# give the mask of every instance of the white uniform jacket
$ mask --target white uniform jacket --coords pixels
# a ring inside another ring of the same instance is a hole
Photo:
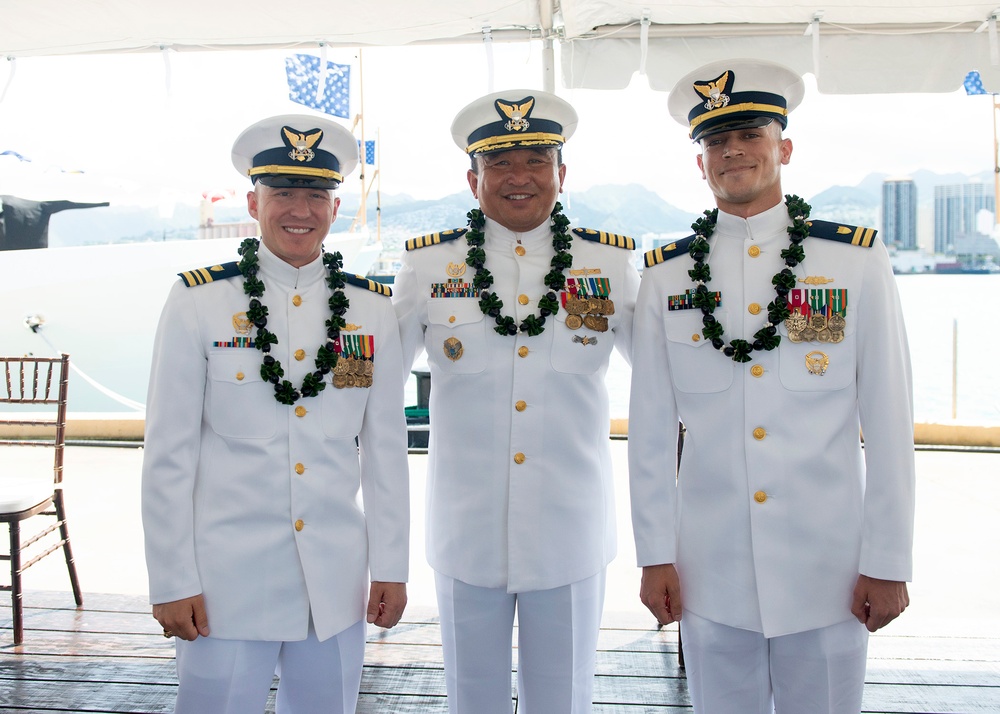
[[[408,564],[408,476],[399,337],[390,299],[348,283],[343,290],[350,302],[342,341],[355,335],[374,349],[372,386],[336,389],[327,374],[325,390],[290,406],[275,401],[272,385],[260,377],[262,352],[246,343],[256,335],[255,327],[242,337],[233,325],[249,306],[241,275],[191,287],[178,281],[167,299],[157,331],[147,406],[142,502],[151,603],[164,603],[204,593],[211,636],[226,639],[290,641],[306,639],[311,611],[317,635],[323,641],[365,617],[368,577],[378,581],[406,582]],[[279,338],[271,352],[296,388],[315,366],[316,350],[325,343],[330,293],[321,258],[297,270],[259,246],[260,276],[266,287],[261,301],[268,309],[267,328]]]
[[[630,359],[632,318],[638,283],[630,239],[612,234],[572,234],[572,266],[565,274],[582,291],[607,289],[615,314],[607,316],[607,331],[567,328],[565,308],[547,318],[541,335],[501,336],[494,331],[495,321],[482,313],[472,283],[474,269],[465,263],[469,247],[461,231],[411,240],[393,291],[407,371],[422,346],[426,349],[431,377],[429,459],[427,497],[427,554],[434,570],[472,585],[521,592],[559,587],[599,573],[616,553],[613,482],[609,448],[609,406],[604,380],[613,346]],[[554,251],[548,222],[528,233],[516,234],[487,219],[485,230],[486,268],[496,277],[492,290],[504,302],[503,313],[518,322],[538,311],[538,301],[548,290],[544,282]],[[465,288],[446,289],[449,278]],[[602,244],[601,239],[630,248]]]
[[[694,265],[685,247],[663,248],[645,271],[637,304],[630,414],[629,458],[633,524],[639,566],[676,562],[686,609],[705,618],[772,637],[823,627],[852,618],[849,605],[858,574],[896,581],[910,580],[914,500],[913,417],[909,354],[897,291],[885,248],[879,240],[868,247],[810,236],[802,243],[806,257],[795,269],[798,294],[834,301],[833,310],[847,311],[841,342],[793,342],[784,323],[779,327],[780,343],[774,351],[753,351],[750,363],[735,363],[702,337],[702,310],[684,308],[684,292],[695,287],[687,273]],[[707,289],[722,293],[715,314],[725,330],[724,340],[752,339],[767,319],[767,305],[776,298],[771,279],[784,265],[779,252],[789,246],[787,210],[783,204],[747,220],[720,212],[708,259],[712,277]],[[678,418],[687,428],[678,478],[674,476]],[[858,431],[866,438],[862,452]]]

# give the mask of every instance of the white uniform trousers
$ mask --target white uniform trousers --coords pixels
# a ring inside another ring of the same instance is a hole
[[[593,685],[597,641],[605,592],[605,570],[596,575],[559,588],[510,594],[503,588],[482,588],[436,573],[436,579],[449,710],[449,714],[512,714],[512,636],[515,609],[518,623],[518,665],[517,670],[518,714],[588,714],[592,711]]]
[[[726,626],[702,618],[686,609],[681,620],[681,632],[689,691],[695,714],[858,714],[861,709],[867,654],[868,632],[864,625],[853,619],[823,628],[767,639],[760,633]]]
[[[360,686],[366,636],[366,622],[360,621],[331,638],[319,643],[311,622],[307,639],[292,642],[227,640],[201,637],[192,642],[181,640],[176,641],[176,661],[179,684],[175,714],[249,714],[264,712],[274,673],[280,676],[276,705],[277,714],[354,714]]]

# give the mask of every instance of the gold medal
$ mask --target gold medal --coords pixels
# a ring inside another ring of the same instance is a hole
[[[807,326],[807,321],[805,317],[801,312],[795,311],[784,321],[790,341],[797,343],[802,342],[802,332]]]
[[[820,376],[824,375],[829,365],[829,357],[824,353],[820,351],[815,351],[808,353],[805,357],[806,367],[810,374]]]
[[[584,321],[578,314],[571,314],[566,317],[565,323],[567,328],[573,330],[579,329],[583,325]]]
[[[373,362],[370,360],[364,360],[362,364],[362,368],[364,376],[370,377],[373,373]]]
[[[565,306],[567,313],[571,315],[580,315],[584,314],[588,311],[589,305],[588,300],[576,298],[571,296],[567,298]]]
[[[334,387],[338,389],[344,389],[347,385],[347,375],[343,374],[337,374],[335,373],[333,377],[333,383]]]
[[[333,373],[335,376],[347,374],[349,370],[349,367],[347,362],[347,358],[342,355],[340,355],[335,366],[334,365]]]
[[[595,300],[600,307],[596,312],[603,315],[607,316],[615,314],[615,306],[613,302],[610,298],[603,298]]]
[[[351,388],[355,387],[357,383],[357,377],[353,374],[344,375],[345,385],[346,388]]]
[[[456,361],[462,357],[464,352],[464,348],[460,340],[454,337],[450,337],[444,341],[443,346],[444,353],[447,358],[452,361]]]
[[[599,332],[604,332],[608,330],[608,321],[606,317],[589,314],[583,318],[583,323],[590,329]]]

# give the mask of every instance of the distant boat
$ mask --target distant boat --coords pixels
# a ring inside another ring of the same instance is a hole
[[[933,272],[936,274],[994,274],[1000,272],[1000,267],[991,262],[970,263],[961,261],[939,261],[935,263]]]

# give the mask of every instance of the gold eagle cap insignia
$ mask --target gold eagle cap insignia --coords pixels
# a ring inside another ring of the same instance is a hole
[[[503,125],[509,131],[518,132],[526,130],[529,126],[527,118],[531,111],[535,100],[534,97],[529,97],[522,100],[518,103],[506,103],[501,100],[496,100],[495,105],[501,113],[510,120]]]
[[[306,132],[300,132],[287,126],[282,128],[283,140],[287,147],[291,149],[289,153],[289,157],[296,161],[311,161],[315,156],[313,149],[319,142],[323,135],[323,129],[316,129]]]
[[[701,95],[706,98],[705,108],[709,110],[721,108],[728,105],[730,98],[726,93],[729,88],[730,81],[732,77],[732,72],[728,70],[714,80],[702,82],[697,82],[693,83],[694,89]]]

